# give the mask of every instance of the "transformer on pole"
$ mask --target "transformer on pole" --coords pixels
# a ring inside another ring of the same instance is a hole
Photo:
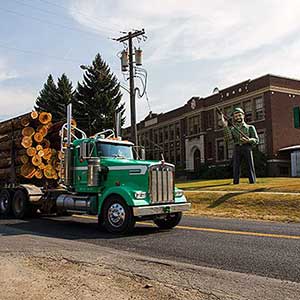
[[[136,114],[135,95],[134,78],[134,63],[133,56],[135,55],[135,65],[141,65],[142,61],[142,50],[137,48],[133,54],[133,42],[132,44],[133,39],[145,34],[144,28],[143,30],[138,30],[134,32],[130,32],[126,35],[115,40],[123,43],[128,40],[128,52],[124,49],[121,53],[121,67],[122,71],[126,71],[129,66],[129,75],[130,97],[131,123],[131,138],[134,143],[137,147],[138,143],[137,135]]]
[[[122,72],[126,72],[128,68],[129,62],[128,52],[126,48],[126,50],[124,49],[121,53],[121,58],[120,56],[121,62],[121,68]]]
[[[143,51],[139,48],[140,49],[135,49],[135,62],[136,66],[141,66],[142,64],[142,59]]]

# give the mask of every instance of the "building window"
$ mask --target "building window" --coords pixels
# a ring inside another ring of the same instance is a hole
[[[233,155],[234,145],[232,142],[228,142],[227,145],[227,158],[228,160],[232,159]]]
[[[171,163],[175,163],[175,160],[174,149],[170,151],[170,161]]]
[[[180,137],[180,124],[178,123],[176,123],[176,139],[179,139]]]
[[[158,141],[158,134],[157,130],[154,130],[154,143],[156,143],[157,145]]]
[[[217,160],[220,161],[224,161],[225,159],[225,144],[223,139],[221,140],[217,140],[216,144],[217,146]]]
[[[199,133],[201,129],[200,126],[200,116],[197,115],[197,116],[190,117],[188,121],[188,129],[189,135],[191,135]]]
[[[180,162],[181,161],[181,157],[180,148],[177,148],[176,151],[176,163]]]
[[[166,161],[170,161],[168,152],[164,152],[163,156],[164,154],[164,160]]]
[[[169,126],[170,140],[174,140],[174,125],[173,124]]]
[[[168,140],[169,136],[167,135],[169,134],[168,131],[168,127],[166,127],[165,126],[164,131],[165,140]]]
[[[207,111],[206,116],[206,129],[212,129],[213,127],[213,111]]]
[[[212,144],[213,143],[209,142],[207,144],[207,159],[211,159],[212,157]]]
[[[258,149],[259,151],[265,153],[266,149],[265,137],[265,133],[263,132],[259,132],[258,135],[259,140]]]
[[[256,120],[260,120],[264,119],[264,105],[263,98],[261,97],[257,97],[259,98],[254,99],[255,103],[255,118]]]
[[[162,129],[159,129],[159,143],[162,143],[163,141],[163,134]]]
[[[224,109],[224,114],[228,117],[230,118],[232,113],[232,107],[230,106],[226,107]]]
[[[216,110],[216,129],[219,129],[223,127],[222,124],[221,118],[221,114]],[[223,109],[220,110],[223,112]]]
[[[253,101],[249,100],[243,103],[243,104],[245,115],[245,122],[251,122],[253,119],[252,106],[252,102]]]
[[[148,133],[145,133],[145,138],[144,143],[145,147],[148,147],[149,146],[149,142]]]
[[[169,144],[167,143],[165,143],[164,146],[164,152],[168,152],[169,148]]]
[[[197,116],[193,118],[193,123],[194,133],[199,133],[200,131],[200,127],[199,116]]]

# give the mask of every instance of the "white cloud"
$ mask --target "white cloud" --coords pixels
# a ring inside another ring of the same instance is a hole
[[[77,21],[91,29],[101,31],[106,35],[109,30],[117,35],[119,30],[129,30],[133,28],[145,28],[150,37],[147,42],[147,49],[151,51],[152,56],[147,58],[152,62],[163,59],[186,60],[225,58],[235,56],[277,41],[299,28],[300,2],[295,0],[287,0],[283,6],[281,0],[244,1],[230,0],[225,2],[220,0],[208,2],[204,0],[189,0],[188,2],[172,0],[163,1],[159,0],[142,0],[137,2],[132,0],[120,0],[111,2],[91,0],[72,1],[70,11],[72,15]]]

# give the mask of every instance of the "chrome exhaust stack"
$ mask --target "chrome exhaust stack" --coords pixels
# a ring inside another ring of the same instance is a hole
[[[68,186],[72,185],[72,152],[71,148],[72,144],[71,139],[71,133],[72,125],[71,127],[72,113],[72,104],[70,103],[67,107],[67,125],[66,148],[64,154],[64,183],[67,187]]]

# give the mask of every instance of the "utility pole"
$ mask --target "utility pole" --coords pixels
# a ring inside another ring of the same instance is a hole
[[[133,55],[133,46],[132,42],[133,38],[135,38],[145,34],[145,32],[143,28],[142,30],[138,30],[133,32],[128,32],[128,34],[119,38],[115,39],[116,41],[124,43],[124,42],[128,41],[129,63],[129,80],[130,94],[131,126],[131,135],[132,141],[136,144],[134,145],[138,145],[137,133],[136,116],[135,94],[134,80]]]

